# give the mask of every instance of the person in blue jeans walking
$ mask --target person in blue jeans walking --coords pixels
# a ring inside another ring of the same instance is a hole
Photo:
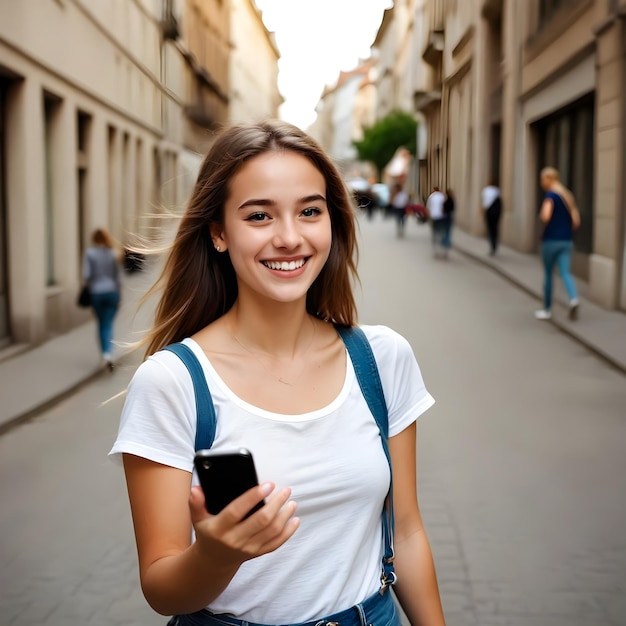
[[[97,228],[92,235],[92,245],[85,252],[83,262],[83,279],[88,286],[91,296],[92,307],[98,322],[98,336],[103,360],[109,371],[113,369],[112,351],[113,345],[113,329],[114,319],[119,308],[120,298],[119,263],[111,236],[105,228]]]
[[[575,283],[570,271],[571,254],[573,247],[573,231],[580,226],[580,216],[573,194],[560,181],[559,173],[554,167],[546,167],[541,171],[540,178],[541,186],[546,192],[541,208],[539,218],[545,225],[542,237],[541,252],[545,275],[544,282],[544,308],[535,312],[536,319],[543,320],[551,320],[552,314],[553,271],[556,264],[563,281],[569,300],[569,316],[570,320],[577,320],[579,305]]]

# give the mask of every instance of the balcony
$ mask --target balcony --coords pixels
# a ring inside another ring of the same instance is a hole
[[[161,27],[163,38],[175,41],[180,37],[180,33],[179,22],[174,11],[173,0],[165,0],[164,5],[164,16],[161,22]]]
[[[444,34],[443,29],[439,31],[430,31],[425,49],[424,50],[422,56],[425,62],[434,67],[438,65],[441,60],[444,48]]]
[[[428,91],[416,90],[413,94],[413,98],[414,110],[424,112],[431,108],[439,108],[442,96],[441,91],[433,90]]]

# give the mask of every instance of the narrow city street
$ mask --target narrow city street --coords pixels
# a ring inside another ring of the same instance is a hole
[[[454,250],[446,261],[432,258],[428,227],[409,222],[404,238],[396,238],[394,222],[377,216],[371,221],[361,218],[360,272],[362,285],[358,292],[361,323],[391,325],[411,342],[436,405],[418,420],[420,503],[434,553],[448,626],[626,626],[626,378],[549,323],[535,321],[532,313],[539,303],[489,270]],[[0,436],[0,605],[2,626],[153,626],[168,621],[147,608],[138,584],[135,550],[122,470],[105,457],[114,439],[123,398],[115,396],[124,389],[136,364],[130,361],[31,421]],[[16,380],[14,385],[37,385],[34,380]]]

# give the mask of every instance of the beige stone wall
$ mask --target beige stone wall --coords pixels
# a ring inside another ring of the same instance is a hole
[[[520,251],[537,252],[540,229],[536,220],[540,142],[536,123],[592,94],[594,99],[594,170],[588,173],[593,190],[592,225],[592,253],[583,261],[581,253],[576,260],[581,276],[588,276],[590,298],[605,306],[626,308],[625,194],[626,90],[626,0],[573,0],[563,3],[557,11],[539,23],[539,0],[445,0],[444,46],[441,58],[441,99],[437,101],[437,52],[425,53],[415,72],[422,77],[412,77],[417,111],[425,118],[428,128],[427,162],[421,166],[421,177],[430,185],[448,186],[456,190],[459,226],[478,235],[484,231],[479,204],[480,191],[493,171],[499,171],[504,208],[501,230],[504,242]],[[420,32],[413,33],[423,51],[433,33],[432,16],[438,9],[439,0],[420,0],[415,10],[422,18]],[[499,129],[499,154],[493,150],[494,132]]]
[[[119,0],[108,2],[56,0],[43,2],[0,0],[0,78],[7,89],[4,125],[7,168],[5,181],[6,249],[8,280],[8,313],[12,342],[38,343],[83,321],[90,314],[74,306],[80,280],[82,253],[95,226],[107,226],[121,244],[128,241],[132,233],[150,234],[154,221],[148,216],[163,209],[182,206],[187,189],[183,184],[183,109],[186,95],[183,60],[176,44],[160,40],[161,2]],[[197,167],[194,157],[184,159],[186,169]]]
[[[232,52],[230,58],[230,119],[234,121],[254,121],[269,117],[277,117],[279,104],[283,101],[277,87],[279,52],[273,37],[264,26],[260,13],[253,0],[232,0],[231,37]]]
[[[623,21],[610,23],[598,33],[597,45],[596,120],[596,149],[594,247],[590,262],[590,294],[595,300],[608,307],[614,307],[619,304],[626,310],[625,294],[620,275],[623,270],[624,252],[624,189],[625,111],[626,47],[624,43],[625,29]]]

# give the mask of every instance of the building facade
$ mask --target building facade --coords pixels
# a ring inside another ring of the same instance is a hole
[[[376,118],[381,119],[394,110],[409,111],[412,107],[408,78],[413,69],[411,54],[411,40],[414,26],[412,7],[416,0],[396,0],[391,8],[385,10],[382,19],[381,24],[371,50],[372,56],[376,61],[376,85],[377,89]]]
[[[369,175],[369,165],[357,163],[357,151],[352,142],[363,139],[363,129],[373,124],[375,117],[376,91],[373,79],[373,59],[367,59],[351,71],[341,71],[335,85],[326,87],[317,106],[317,118],[309,131],[319,142],[346,176],[352,177]]]
[[[155,217],[183,207],[215,130],[230,119],[231,4],[229,0],[23,0],[0,0],[0,285],[0,348],[8,355],[14,347],[37,344],[85,321],[90,314],[74,305],[81,278],[82,256],[94,229],[104,225],[124,247],[137,235],[149,239],[160,234],[163,222]],[[273,48],[262,74],[269,83],[265,90],[276,100],[277,51]],[[248,88],[237,86],[253,103],[257,95],[256,82]]]
[[[268,32],[263,22],[262,15],[254,0],[232,0],[231,27],[231,53],[229,66],[230,88],[229,116],[232,121],[242,122],[257,121],[264,118],[278,118],[278,110],[283,101],[277,85],[279,52],[273,33]]]
[[[540,169],[549,164],[559,169],[564,183],[573,190],[581,211],[582,225],[575,237],[574,272],[587,286],[589,298],[608,308],[626,308],[625,201],[626,38],[625,34],[626,2],[619,0],[420,0],[416,5],[415,33],[422,59],[407,80],[413,83],[415,113],[426,121],[427,139],[420,170],[422,185],[454,188],[458,199],[458,225],[476,235],[483,232],[479,190],[491,179],[502,188],[504,207],[502,230],[504,242],[529,254],[537,251],[541,232],[537,217],[541,196],[538,182]]]

